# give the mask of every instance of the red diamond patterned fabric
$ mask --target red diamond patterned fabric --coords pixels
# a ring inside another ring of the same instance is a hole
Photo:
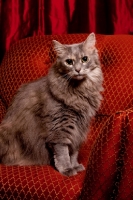
[[[78,199],[89,200],[97,200],[116,199],[120,200],[127,199],[133,199],[133,153],[132,149],[133,141],[133,70],[133,36],[129,35],[96,35],[97,43],[97,47],[99,52],[102,68],[104,75],[104,90],[103,94],[104,98],[102,105],[94,120],[93,120],[87,140],[82,146],[79,153],[79,160],[86,167],[86,171],[82,172],[75,176],[71,177],[65,177],[50,166],[27,166],[23,167],[15,166],[8,166],[0,165],[0,199],[25,199],[72,200]],[[48,69],[55,60],[56,56],[52,46],[52,40],[54,39],[67,44],[81,42],[86,39],[88,34],[67,34],[65,35],[51,35],[32,37],[21,40],[14,44],[6,54],[0,67],[0,119],[1,121],[10,103],[16,91],[20,86],[22,84],[38,78],[47,74]]]
[[[133,200],[133,148],[132,150],[133,144],[133,109],[117,113],[107,118],[104,125],[95,141],[95,143],[91,151],[86,172],[86,176],[84,182],[82,191],[80,197],[80,199],[84,200],[88,199],[89,200],[106,200],[106,199],[110,200],[114,199],[123,200]]]

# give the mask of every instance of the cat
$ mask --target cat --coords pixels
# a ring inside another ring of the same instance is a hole
[[[44,77],[21,86],[8,109],[6,114],[0,126],[0,163],[7,165],[18,165],[22,166],[27,165],[46,165],[54,164],[55,169],[59,171],[62,174],[68,176],[76,175],[80,171],[85,169],[83,165],[78,163],[78,152],[81,145],[86,138],[88,132],[91,119],[94,117],[100,106],[102,98],[102,94],[101,93],[103,89],[102,82],[103,84],[103,76],[99,58],[98,51],[95,45],[96,41],[95,34],[91,33],[86,40],[80,43],[72,44],[63,44],[53,39],[53,46],[57,56],[56,60],[49,70],[48,74]]]

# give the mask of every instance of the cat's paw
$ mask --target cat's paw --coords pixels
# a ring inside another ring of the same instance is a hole
[[[77,171],[75,172],[80,172],[85,170],[85,168],[82,164],[78,164],[80,165],[74,167],[74,169]]]
[[[73,168],[68,168],[66,169],[62,172],[61,173],[66,176],[73,176],[77,174],[77,171]]]

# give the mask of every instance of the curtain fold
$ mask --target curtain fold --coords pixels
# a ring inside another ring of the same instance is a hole
[[[93,32],[103,34],[133,34],[133,0],[95,0],[33,0],[10,0],[6,1],[4,0],[0,0],[0,60],[1,60],[6,50],[8,50],[11,44],[20,39],[31,36],[35,35],[52,34],[77,33],[86,33]]]

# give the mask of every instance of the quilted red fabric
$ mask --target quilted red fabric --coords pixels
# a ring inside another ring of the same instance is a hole
[[[133,69],[133,36],[127,35],[96,35],[97,42],[102,68],[104,75],[104,90],[103,94],[104,98],[102,105],[94,120],[92,122],[91,128],[87,140],[82,146],[79,155],[79,161],[86,166],[86,171],[82,172],[75,176],[71,177],[65,177],[60,174],[50,166],[28,166],[24,167],[0,165],[0,199],[29,199],[68,200],[81,199],[85,200],[124,199],[133,199],[133,153],[132,149],[133,133]],[[2,119],[10,103],[13,96],[20,85],[24,83],[38,78],[46,74],[51,64],[55,60],[56,56],[53,50],[51,39],[55,39],[63,43],[75,43],[80,42],[86,39],[87,34],[67,34],[65,35],[52,35],[32,37],[21,40],[14,44],[6,54],[0,67],[0,120]]]

